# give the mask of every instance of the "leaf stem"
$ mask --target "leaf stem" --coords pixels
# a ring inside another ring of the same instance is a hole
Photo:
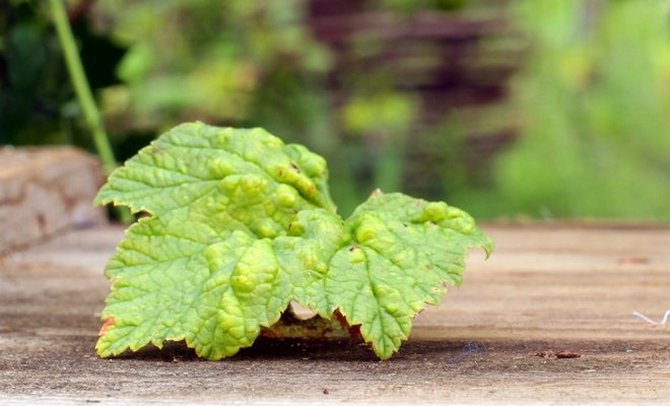
[[[268,338],[281,339],[311,339],[329,341],[340,341],[345,340],[362,341],[359,326],[349,326],[344,317],[339,311],[335,311],[331,319],[327,319],[317,316],[304,320],[297,317],[290,306],[282,313],[280,320],[268,328],[262,328],[261,332],[261,336]]]
[[[83,111],[86,124],[92,135],[93,141],[104,168],[106,175],[110,174],[112,170],[116,168],[117,164],[99,112],[91,92],[90,86],[87,80],[62,0],[49,0],[53,20],[64,55],[69,74],[79,103]],[[117,213],[122,221],[127,224],[132,220],[129,212],[124,209],[117,209]]]

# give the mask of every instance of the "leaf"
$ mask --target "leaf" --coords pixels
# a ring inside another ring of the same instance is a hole
[[[445,291],[444,283],[457,286],[461,284],[465,258],[468,248],[481,246],[489,253],[492,249],[492,242],[475,227],[474,220],[463,211],[449,206],[442,202],[435,203],[413,198],[400,194],[375,194],[357,209],[345,225],[350,241],[334,255],[330,263],[328,278],[325,287],[331,303],[335,303],[352,326],[360,324],[363,338],[370,343],[378,356],[383,359],[389,358],[410,334],[412,318],[428,304],[438,304]]]
[[[327,170],[324,160],[301,146],[286,144],[261,129],[243,130],[213,127],[197,123],[181,125],[166,133],[112,174],[96,199],[97,204],[114,203],[130,206],[134,212],[145,211],[151,215],[132,225],[105,270],[113,284],[102,317],[105,321],[96,349],[103,358],[139,349],[150,343],[160,348],[165,341],[184,341],[202,357],[214,360],[235,354],[240,348],[251,346],[263,327],[273,326],[294,299],[328,319],[338,309],[351,325],[360,325],[362,335],[381,359],[389,358],[409,335],[412,318],[428,304],[437,304],[445,291],[444,284],[460,285],[467,248],[481,245],[490,252],[492,242],[478,230],[470,216],[443,203],[432,203],[402,195],[376,193],[344,222],[335,212],[327,190]]]
[[[136,350],[150,343],[160,347],[165,340],[184,340],[202,356],[213,359],[234,354],[239,348],[251,345],[262,327],[274,324],[288,304],[295,284],[279,265],[271,237],[283,236],[296,214],[319,206],[334,208],[325,188],[326,168],[323,159],[300,146],[286,145],[261,129],[247,130],[220,129],[197,123],[182,125],[165,134],[112,174],[95,200],[99,205],[109,202],[128,205],[134,211],[146,211],[154,215],[130,227],[126,237],[107,266],[106,275],[114,281],[102,319],[114,320],[99,340],[97,347],[100,356],[118,355],[127,349]]]
[[[178,208],[190,206],[194,201],[215,191],[217,187],[233,187],[240,186],[253,197],[253,189],[265,185],[275,186],[286,185],[274,191],[283,203],[290,206],[295,198],[295,192],[310,204],[334,210],[334,205],[328,196],[326,163],[323,158],[298,145],[285,145],[282,141],[259,128],[246,129],[219,128],[199,123],[191,123],[178,126],[163,135],[149,146],[143,149],[122,167],[114,171],[95,199],[97,204],[127,205],[134,212],[146,211],[152,214],[159,215]],[[230,180],[223,186],[220,181],[232,176],[245,177],[247,181],[240,183]]]

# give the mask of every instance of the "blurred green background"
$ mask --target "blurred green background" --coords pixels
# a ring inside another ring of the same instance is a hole
[[[289,142],[300,142],[328,158],[333,196],[345,216],[376,187],[450,202],[481,218],[596,218],[670,221],[670,0],[241,0],[74,0],[65,2],[86,69],[118,159],[125,160],[161,132],[182,121],[199,120],[218,125],[262,126]],[[68,143],[94,151],[65,68],[46,2],[35,0],[0,0],[0,144],[28,145]]]

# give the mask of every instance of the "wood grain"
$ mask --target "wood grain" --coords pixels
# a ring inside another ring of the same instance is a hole
[[[0,255],[9,251],[40,240],[68,227],[104,222],[104,211],[92,207],[92,200],[103,181],[101,168],[97,160],[82,151],[68,147],[22,148],[0,147],[0,231]]]
[[[32,404],[38,402],[180,403],[211,402],[290,404],[302,403],[419,404],[461,403],[476,404],[507,403],[605,403],[667,404],[670,400],[670,326],[653,325],[631,315],[636,310],[658,320],[670,305],[670,227],[546,226],[486,226],[497,243],[497,251],[486,263],[481,252],[472,252],[463,287],[449,292],[441,306],[424,311],[416,320],[411,338],[391,360],[380,363],[364,345],[349,344],[261,341],[232,358],[219,362],[199,361],[184,345],[173,344],[161,351],[150,349],[121,359],[101,360],[92,352],[100,324],[98,317],[109,285],[102,275],[103,264],[123,235],[121,228],[107,227],[75,231],[40,246],[5,257],[0,266],[0,403]]]

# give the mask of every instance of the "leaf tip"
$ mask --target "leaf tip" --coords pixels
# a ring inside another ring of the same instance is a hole
[[[481,245],[482,248],[485,252],[485,260],[488,260],[495,249],[495,244],[492,239],[487,235],[483,235],[483,241]]]
[[[93,205],[97,207],[100,207],[105,205],[109,203],[111,203],[111,199],[107,196],[106,195],[107,184],[105,184],[101,188],[96,195],[93,200]]]

